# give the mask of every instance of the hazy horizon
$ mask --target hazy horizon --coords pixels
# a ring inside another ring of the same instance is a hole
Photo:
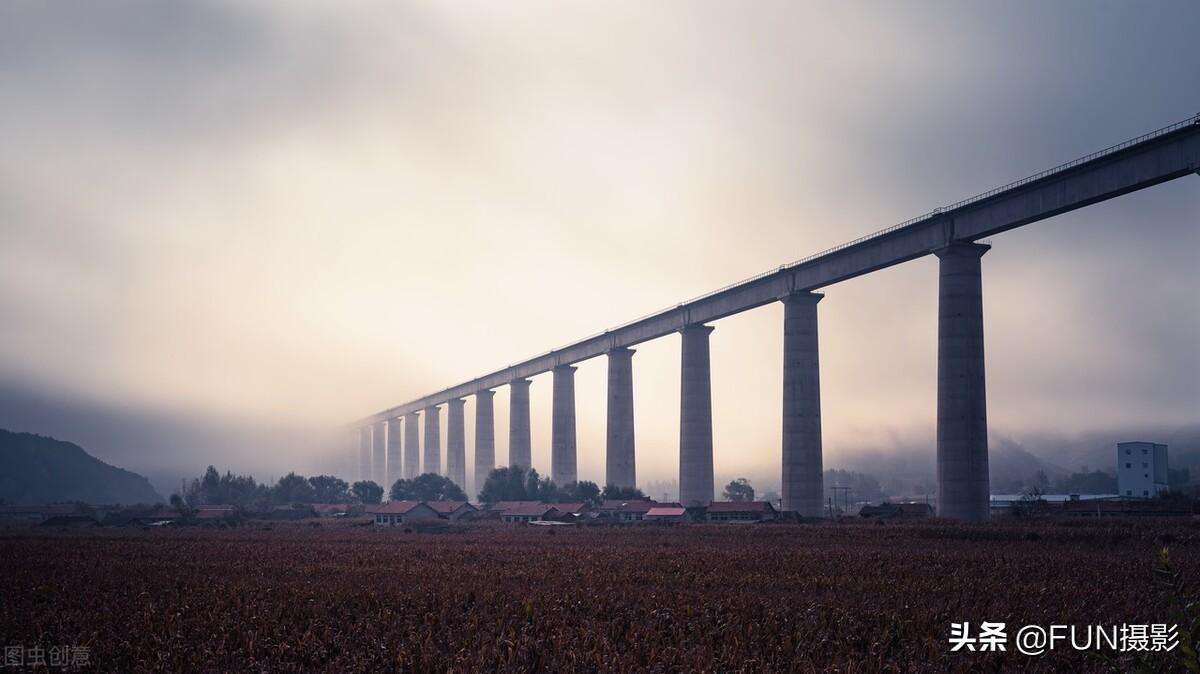
[[[1200,112],[1200,66],[1191,48],[1200,23],[1196,4],[1007,3],[999,6],[756,3],[454,4],[129,3],[110,6],[15,4],[0,8],[0,300],[0,426],[74,441],[104,460],[147,475],[193,474],[198,463],[266,477],[289,471],[356,473],[356,458],[339,426],[644,314]],[[1167,435],[1200,426],[1200,177],[1187,177],[997,236],[983,263],[989,426],[994,439],[1083,438],[1129,428]],[[909,452],[934,446],[937,264],[927,257],[827,288],[819,310],[825,466],[849,467],[865,452]],[[771,306],[717,321],[711,340],[716,474],[778,477],[783,309]],[[633,363],[639,482],[678,479],[679,337],[639,344]],[[580,479],[603,481],[605,363],[595,358],[580,364],[576,382]],[[534,467],[549,473],[550,381],[542,374],[531,387]],[[497,462],[507,462],[508,392],[496,394]],[[467,399],[467,447],[471,459],[473,400]]]

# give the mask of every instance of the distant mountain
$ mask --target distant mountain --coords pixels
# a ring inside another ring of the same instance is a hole
[[[1002,437],[994,439],[989,449],[989,458],[990,480],[993,493],[1019,493],[1028,485],[1034,483],[1039,472],[1044,473],[1048,481],[1052,482],[1056,479],[1068,475],[1069,471],[1030,452],[1020,444],[1007,437]]]
[[[93,504],[125,504],[162,502],[163,498],[143,476],[107,464],[93,457],[76,444],[27,433],[16,433],[0,429],[0,499],[9,504],[36,504],[65,501],[81,501]]]
[[[898,444],[889,450],[873,449],[854,452],[845,457],[840,467],[874,476],[879,481],[885,495],[910,496],[936,492],[936,451],[932,445]],[[1034,454],[1009,438],[1000,437],[991,439],[989,450],[989,473],[993,493],[1013,493],[1021,491],[1024,484],[1032,484],[1039,472],[1044,473],[1048,480],[1052,481],[1069,473],[1066,469]]]
[[[1116,463],[1116,443],[1126,441],[1149,441],[1168,444],[1168,462],[1171,468],[1200,468],[1200,423],[1174,427],[1131,427],[1082,433],[1075,435],[1044,433],[1023,433],[1015,442],[1032,454],[1074,471],[1098,470],[1115,473]]]

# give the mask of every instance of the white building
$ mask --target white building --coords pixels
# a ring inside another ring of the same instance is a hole
[[[1147,442],[1122,442],[1117,444],[1117,473],[1119,494],[1124,497],[1139,497],[1144,498],[1153,497],[1168,489],[1168,462],[1166,445]]]

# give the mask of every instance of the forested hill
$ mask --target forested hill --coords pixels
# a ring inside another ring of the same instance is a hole
[[[16,433],[0,429],[0,499],[9,504],[36,504],[67,501],[81,501],[93,504],[127,504],[160,502],[164,500],[144,476],[103,463],[75,444],[28,433]]]

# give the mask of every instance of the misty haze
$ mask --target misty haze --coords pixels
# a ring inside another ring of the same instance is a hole
[[[1200,7],[1190,2],[1088,3],[539,2],[137,2],[10,3],[0,8],[0,539],[0,639],[6,666],[71,670],[528,671],[989,669],[1047,671],[1198,668],[1200,467]],[[1041,653],[1020,645],[1022,627],[1046,628]],[[1146,628],[1147,649],[1129,647],[1130,625]],[[280,569],[271,580],[246,567]],[[112,636],[132,624],[139,639]]]

